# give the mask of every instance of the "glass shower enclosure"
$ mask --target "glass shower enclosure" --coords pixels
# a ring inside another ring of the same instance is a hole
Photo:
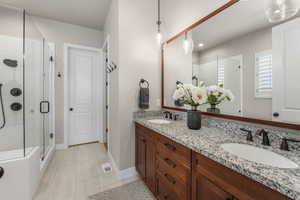
[[[2,28],[0,30],[0,161],[11,160],[25,157],[30,154],[33,150],[38,148],[40,152],[40,157],[43,161],[49,150],[50,146],[54,144],[54,135],[52,127],[53,122],[51,115],[53,110],[50,99],[51,95],[51,73],[55,69],[51,69],[50,48],[48,43],[35,25],[33,20],[30,15],[23,10],[2,6],[0,6],[0,24]]]

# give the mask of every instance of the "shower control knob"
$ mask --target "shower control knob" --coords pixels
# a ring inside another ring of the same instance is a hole
[[[14,88],[10,90],[10,93],[11,95],[16,97],[21,95],[22,94],[22,90],[19,88]]]
[[[0,178],[2,178],[4,174],[4,170],[1,166],[0,168]]]
[[[22,105],[19,103],[12,103],[10,107],[11,107],[11,110],[16,111],[18,111],[22,109]]]
[[[72,111],[75,109],[71,108],[68,110]]]

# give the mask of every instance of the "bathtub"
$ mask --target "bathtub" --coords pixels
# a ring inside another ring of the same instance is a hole
[[[24,149],[19,149],[0,153],[0,165],[4,170],[4,176],[0,180],[0,188],[1,200],[32,200],[36,191],[37,191],[40,182],[46,168],[48,164],[52,158],[55,147],[54,149],[54,145],[49,152],[48,155],[42,163],[40,159],[41,151],[41,147],[31,147],[26,149],[27,154],[24,158]]]

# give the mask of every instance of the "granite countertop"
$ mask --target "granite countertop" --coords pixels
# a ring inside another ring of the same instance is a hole
[[[282,169],[261,164],[240,158],[223,150],[220,145],[226,143],[234,143],[247,144],[270,150],[281,155],[288,158],[296,163],[300,166],[300,156],[299,152],[287,152],[283,151],[278,148],[262,146],[258,140],[254,140],[254,142],[246,142],[246,135],[233,134],[226,132],[219,128],[205,126],[197,131],[188,129],[185,121],[173,121],[169,124],[155,124],[148,121],[150,119],[158,119],[158,117],[151,116],[153,117],[143,117],[135,118],[134,121],[158,133],[171,139],[176,142],[185,146],[239,173],[265,185],[295,200],[300,200],[300,168],[294,169]]]

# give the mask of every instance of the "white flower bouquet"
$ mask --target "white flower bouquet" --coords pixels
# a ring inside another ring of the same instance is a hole
[[[219,84],[221,85],[214,85],[207,87],[207,96],[208,96],[207,100],[207,104],[210,104],[211,107],[206,110],[209,112],[211,112],[220,113],[220,109],[216,108],[216,106],[224,102],[225,101],[234,101],[234,96],[230,90],[224,88],[223,84]]]
[[[234,96],[230,90],[224,88],[223,84],[218,85],[214,85],[206,87],[197,87],[191,84],[179,84],[176,89],[173,96],[173,99],[178,101],[182,104],[190,105],[194,110],[194,108],[204,104],[210,104],[213,109],[218,105],[224,102],[225,101],[232,101],[234,100]]]
[[[227,100],[229,101],[233,101],[234,100],[234,96],[230,90],[224,88],[223,84],[218,85],[220,86],[214,85],[207,87],[207,97],[208,95],[207,103],[211,105],[218,105]]]
[[[199,106],[206,103],[208,98],[207,95],[207,90],[203,87],[197,87],[191,84],[178,84],[173,96],[173,99],[178,101],[182,104],[190,105],[194,111],[195,110],[196,110],[198,106]]]

